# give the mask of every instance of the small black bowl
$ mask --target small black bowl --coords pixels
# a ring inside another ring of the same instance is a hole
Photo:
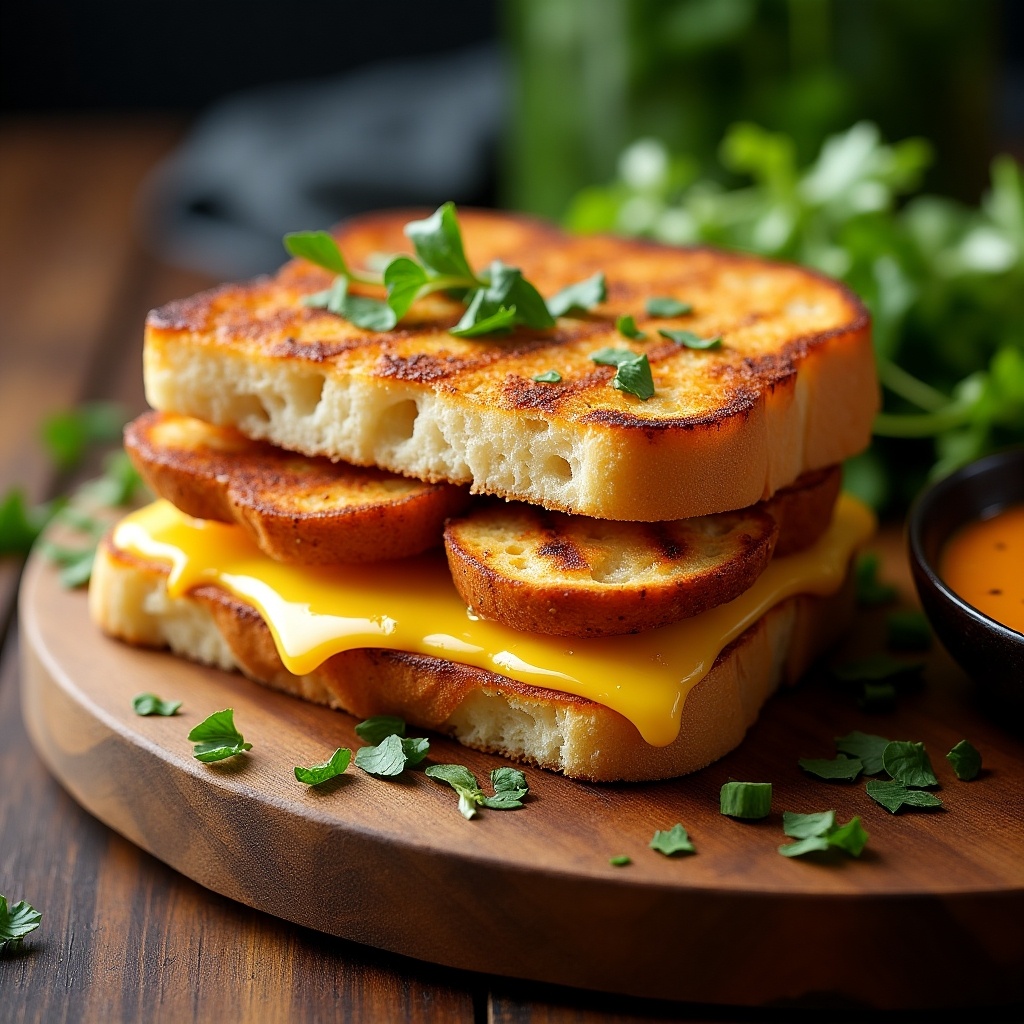
[[[908,526],[909,552],[914,581],[924,609],[938,637],[956,661],[978,685],[983,696],[1000,709],[1018,713],[1024,710],[1024,635],[993,620],[963,600],[943,582],[937,571],[943,546],[959,527],[1024,501],[1024,446],[989,455],[956,471],[920,493],[909,513]]]

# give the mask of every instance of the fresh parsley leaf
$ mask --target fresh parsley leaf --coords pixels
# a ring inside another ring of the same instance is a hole
[[[338,275],[349,275],[349,268],[335,240],[327,231],[304,231],[288,233],[284,236],[283,243],[289,254],[295,257],[302,258]]]
[[[654,396],[655,392],[652,373],[647,355],[643,354],[636,359],[620,363],[611,382],[612,388],[632,394],[644,402]]]
[[[155,694],[151,693],[140,693],[132,699],[132,708],[138,716],[163,716],[167,717],[176,715],[182,705],[182,701],[165,701]]]
[[[730,780],[722,786],[720,793],[720,812],[724,815],[736,818],[753,820],[764,818],[770,813],[772,796],[772,783],[741,782]]]
[[[687,831],[680,822],[667,831],[657,830],[649,844],[650,848],[666,856],[670,856],[680,853],[696,853],[695,848],[688,835]]]
[[[41,921],[41,914],[32,906],[23,900],[9,906],[5,895],[0,895],[0,956],[14,952],[21,944],[25,936],[38,928]]]
[[[606,347],[591,353],[589,359],[599,365],[616,366],[616,373],[610,382],[611,386],[619,390],[626,391],[645,401],[653,396],[655,392],[651,371],[647,355],[635,353],[631,349]]]
[[[82,509],[73,505],[67,505],[58,513],[57,521],[74,529],[92,536],[97,539],[106,532],[107,524],[91,515]]]
[[[925,787],[938,785],[938,780],[933,771],[923,742],[895,741],[888,744],[883,753],[883,765],[887,773],[896,781],[908,787]]]
[[[632,863],[632,859],[628,855],[620,854],[621,855],[616,855],[609,858],[609,865],[617,867],[627,866]]]
[[[540,383],[559,383],[562,379],[561,375],[558,371],[550,370],[543,373],[533,376],[532,381]]]
[[[449,785],[458,793],[459,799],[458,807],[461,814],[468,820],[475,816],[477,807],[483,803],[484,797],[476,778],[465,766],[450,764],[430,765],[424,773],[431,778]]]
[[[103,475],[82,485],[81,491],[100,504],[114,508],[126,506],[132,502],[140,492],[145,492],[143,480],[125,451],[119,450],[109,454],[103,461]]]
[[[478,291],[463,317],[448,333],[458,337],[473,338],[510,329],[517,321],[517,310],[514,305],[509,307],[500,306],[492,313],[478,318],[477,313],[484,303],[484,291]]]
[[[688,315],[692,312],[693,306],[689,303],[680,301],[671,297],[654,296],[648,299],[646,303],[646,311],[649,316],[661,318],[667,318]]]
[[[723,338],[719,335],[702,338],[693,332],[686,330],[671,330],[659,329],[658,334],[680,346],[696,350],[708,350],[721,348]]]
[[[482,802],[487,808],[503,810],[522,807],[522,800],[528,793],[528,785],[524,773],[517,769],[506,767],[491,771],[490,778],[496,794],[484,798]]]
[[[378,745],[362,747],[355,753],[355,765],[369,774],[384,777],[392,777],[400,775],[406,766],[407,758],[401,737],[392,734],[385,737]]]
[[[392,307],[386,302],[367,297],[355,295],[348,293],[345,298],[341,315],[355,325],[366,330],[377,331],[388,331],[395,327],[398,319]]]
[[[836,827],[834,810],[809,813],[783,812],[783,831],[787,836],[800,839],[825,835]]]
[[[967,739],[959,741],[945,756],[952,766],[958,779],[962,781],[969,781],[975,779],[980,772],[982,763],[981,754]]]
[[[369,744],[378,744],[389,735],[405,736],[406,724],[402,718],[395,716],[374,716],[359,723],[355,726],[355,733],[363,740]]]
[[[404,317],[428,281],[427,275],[423,268],[413,260],[405,256],[398,256],[389,263],[384,272],[384,281],[387,291],[387,300],[398,321]]]
[[[617,367],[625,363],[640,359],[641,355],[628,348],[619,348],[605,347],[590,354],[589,359],[596,364]]]
[[[491,771],[490,778],[495,791],[494,796],[486,796],[480,788],[476,777],[463,765],[430,765],[425,771],[426,776],[450,785],[459,794],[459,811],[467,820],[474,817],[478,807],[483,806],[497,810],[515,809],[522,806],[522,799],[528,794],[528,785],[524,774],[517,769],[507,767]]]
[[[625,337],[634,340],[644,340],[647,336],[636,324],[634,317],[630,315],[622,315],[616,321],[616,330]]]
[[[56,512],[59,507],[55,502],[30,508],[22,490],[15,488],[8,492],[0,503],[0,555],[26,555],[40,533]]]
[[[801,768],[811,774],[826,780],[840,780],[851,781],[857,778],[863,768],[863,763],[855,758],[849,758],[844,755],[840,755],[833,759],[814,759],[802,758],[797,761]]]
[[[85,548],[70,548],[43,541],[40,550],[47,559],[59,567],[58,578],[62,586],[68,589],[74,589],[89,583],[96,553],[95,543]]]
[[[546,307],[552,317],[568,316],[572,313],[589,311],[606,299],[607,295],[605,273],[599,272],[586,279],[567,286],[546,301]]]
[[[520,270],[495,259],[486,274],[486,283],[472,295],[466,314],[455,328],[463,331],[503,309],[514,309],[515,316],[512,322],[536,329],[546,329],[554,326],[555,322],[540,294],[533,285],[524,279]]]
[[[777,851],[784,856],[791,857],[800,856],[808,853],[828,850],[830,845],[827,836],[811,836],[792,843],[780,845]]]
[[[78,463],[88,447],[93,444],[114,442],[120,439],[122,429],[127,419],[125,411],[119,404],[106,402],[85,403],[72,410],[60,412],[46,419],[41,428],[41,436],[55,464],[62,469],[69,469]]]
[[[845,682],[868,682],[877,683],[908,679],[919,676],[924,667],[924,662],[908,662],[895,659],[883,653],[879,653],[863,658],[849,661],[832,669],[833,675]]]
[[[195,744],[193,754],[196,759],[205,763],[222,760],[252,749],[252,744],[246,742],[233,723],[233,709],[228,708],[211,715],[192,729],[188,735],[188,740]]]
[[[490,781],[496,793],[512,792],[525,794],[529,790],[525,775],[521,770],[507,766],[498,769],[492,770],[490,774]]]
[[[870,780],[866,786],[867,795],[894,814],[903,806],[925,808],[942,806],[942,801],[936,795],[919,790],[909,789],[899,781]]]
[[[350,748],[338,748],[327,762],[307,768],[298,766],[294,766],[294,773],[297,780],[307,785],[314,786],[330,780],[337,777],[345,772],[350,762],[352,754]]]
[[[859,816],[842,826],[836,826],[834,809],[829,811],[806,814],[783,812],[783,830],[786,835],[798,840],[797,842],[780,846],[777,852],[788,857],[800,856],[812,852],[824,851],[833,848],[838,848],[855,857],[859,856],[868,841],[868,835],[861,825]]]
[[[405,756],[407,767],[414,767],[422,762],[429,752],[430,746],[429,738],[421,737],[401,738],[402,750]]]
[[[349,293],[349,277],[342,276],[337,278],[329,289],[307,296],[302,300],[303,304],[311,307],[324,308],[337,315],[366,330],[381,331],[391,330],[396,324],[398,319],[395,312],[387,302]]]
[[[886,644],[890,650],[917,652],[929,650],[931,644],[931,631],[927,619],[923,613],[917,610],[898,610],[888,614],[886,618]]]
[[[898,595],[894,586],[880,583],[878,579],[878,572],[880,565],[880,559],[877,554],[870,552],[863,555],[858,559],[855,571],[855,578],[857,601],[861,607],[871,607],[893,603]]]
[[[838,847],[855,857],[859,856],[868,842],[869,836],[861,824],[860,817],[854,817],[851,821],[837,828],[827,835],[830,846]]]
[[[426,219],[405,224],[404,234],[412,241],[418,258],[426,266],[438,274],[476,280],[466,258],[454,203],[446,202]]]
[[[861,761],[865,775],[875,775],[881,773],[884,769],[882,756],[890,741],[886,738],[857,731],[853,731],[835,740],[837,750]]]

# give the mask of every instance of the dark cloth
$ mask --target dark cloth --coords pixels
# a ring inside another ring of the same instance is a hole
[[[272,270],[286,257],[280,239],[286,231],[325,228],[353,213],[388,207],[435,206],[449,199],[465,204],[492,204],[494,155],[506,100],[506,78],[499,50],[488,45],[429,58],[377,64],[336,79],[262,88],[222,101],[198,121],[184,143],[156,170],[143,194],[143,226],[147,239],[162,258],[223,277],[246,276]]]

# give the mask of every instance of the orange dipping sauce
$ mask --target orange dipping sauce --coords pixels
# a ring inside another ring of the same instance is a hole
[[[1024,635],[1024,504],[1008,507],[989,518],[969,523],[955,532],[947,543],[940,559],[939,575],[956,594],[987,616]]]

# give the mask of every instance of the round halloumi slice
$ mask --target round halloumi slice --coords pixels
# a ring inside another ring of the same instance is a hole
[[[129,424],[125,431],[125,449],[150,488],[192,517],[239,524],[249,532],[264,552],[276,560],[308,564],[361,563],[410,557],[440,544],[445,518],[463,509],[468,501],[468,489],[448,484],[430,484],[371,467],[362,467],[286,451],[264,442],[250,440],[231,428],[216,426],[191,417],[149,412]]]

